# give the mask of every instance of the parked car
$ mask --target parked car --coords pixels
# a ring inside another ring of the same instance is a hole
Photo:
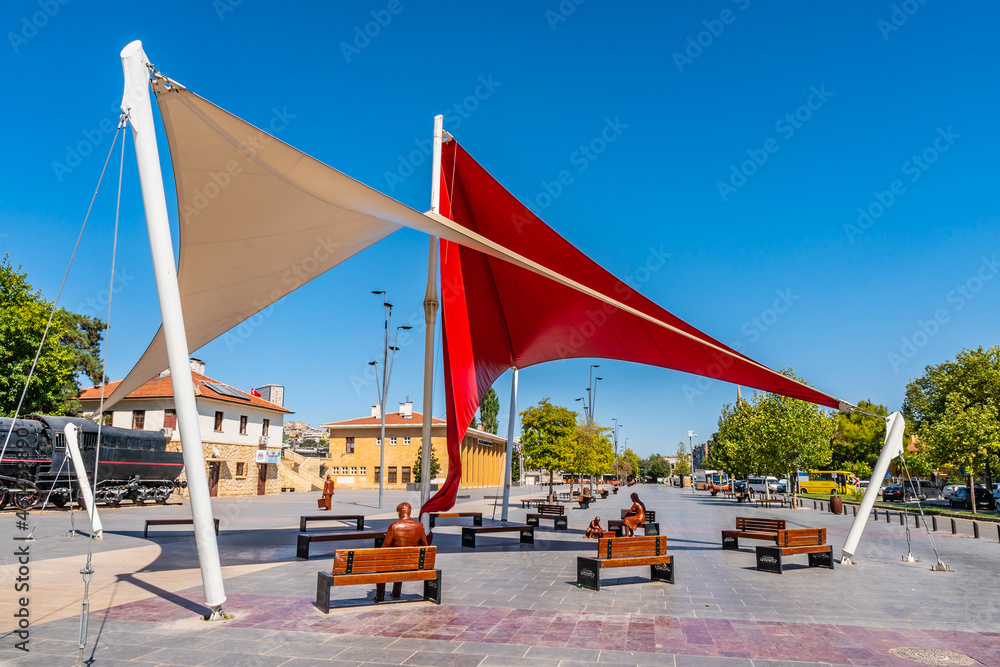
[[[748,478],[749,489],[754,492],[763,494],[766,493],[765,484],[765,477],[752,476]],[[768,476],[766,479],[766,484],[769,489],[770,493],[778,493],[778,481],[776,477]]]
[[[951,507],[958,507],[971,510],[971,495],[968,487],[961,487],[953,492],[948,500]],[[995,501],[993,493],[989,490],[984,488],[975,487],[975,501],[977,509],[990,509],[995,507]]]
[[[870,480],[860,480],[857,486],[862,492],[866,491],[870,484]],[[885,486],[883,485],[879,487],[878,495],[883,495],[885,490]]]
[[[903,490],[901,485],[892,485],[887,487],[883,493],[883,500],[889,502],[895,501],[902,502],[903,500]]]
[[[778,493],[789,493],[788,484],[788,480],[785,478],[783,478],[778,481]]]
[[[964,488],[963,485],[957,484],[950,484],[945,486],[942,490],[942,495],[943,499],[949,499],[955,490],[960,488]]]

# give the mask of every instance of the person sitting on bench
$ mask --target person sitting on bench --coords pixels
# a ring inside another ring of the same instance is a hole
[[[390,524],[386,531],[383,547],[427,546],[428,542],[422,523],[411,518],[412,506],[404,501],[395,508],[400,519]],[[384,601],[385,583],[378,583],[376,587],[375,603]],[[401,595],[402,582],[393,582],[392,597],[398,599]]]
[[[599,516],[596,516],[590,523],[586,532],[585,537],[591,539],[600,539],[604,536],[605,532],[600,523],[601,520]]]
[[[623,519],[623,527],[628,537],[634,536],[635,528],[645,523],[645,507],[637,493],[632,493],[631,498],[633,505],[628,511]]]

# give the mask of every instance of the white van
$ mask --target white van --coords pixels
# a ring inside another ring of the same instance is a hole
[[[748,479],[748,486],[751,491],[762,494],[766,493],[765,482],[771,493],[778,493],[779,484],[777,478],[772,476],[767,476],[766,478],[758,476],[750,476]]]

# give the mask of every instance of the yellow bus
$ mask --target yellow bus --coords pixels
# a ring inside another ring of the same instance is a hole
[[[802,493],[821,494],[830,494],[835,488],[839,494],[852,493],[856,488],[859,480],[850,471],[836,470],[808,470],[808,479],[800,474],[799,479],[799,488]]]

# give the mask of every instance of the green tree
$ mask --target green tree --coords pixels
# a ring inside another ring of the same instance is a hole
[[[499,425],[497,416],[500,408],[498,397],[494,389],[491,386],[483,398],[479,409],[480,417],[481,429],[490,433],[497,434]]]
[[[907,386],[903,409],[908,425],[918,433],[929,463],[964,468],[974,486],[974,474],[982,470],[986,473],[987,483],[992,483],[992,473],[1000,462],[1000,345],[984,349],[980,347],[974,350],[963,349],[954,360],[926,368],[923,376],[911,381]]]
[[[592,482],[595,475],[602,475],[610,471],[614,464],[614,455],[613,444],[607,436],[611,429],[601,426],[596,422],[577,424],[574,463],[574,470],[584,475],[589,475]]]
[[[81,375],[96,384],[101,382],[103,370],[99,353],[104,324],[98,319],[74,313],[61,308],[56,310],[25,397],[21,413],[75,414],[78,410],[79,381]],[[0,387],[0,415],[11,416],[15,411],[53,306],[27,281],[26,273],[12,267],[6,255],[0,265]]]
[[[418,447],[415,461],[413,467],[413,481],[418,484],[421,483],[422,467],[422,447]],[[437,457],[433,447],[431,448],[430,469],[430,476],[432,480],[436,478],[441,469],[440,462]]]
[[[669,476],[670,472],[670,466],[664,457],[656,452],[645,460],[644,466],[650,476],[655,480]]]
[[[520,466],[521,454],[519,444],[515,444],[512,449],[511,474],[511,478],[512,482],[521,482]]]
[[[554,471],[563,470],[572,465],[575,452],[576,413],[564,407],[551,405],[548,398],[544,398],[537,404],[520,413],[521,419],[521,441],[526,464],[532,467],[546,470],[549,474],[549,499],[553,497],[552,490]]]
[[[624,454],[624,459],[630,471],[630,477],[635,478],[641,475],[642,467],[640,459],[634,451],[626,447]]]
[[[705,463],[713,469],[722,470],[735,477],[744,479],[762,469],[760,443],[757,433],[759,414],[748,401],[742,400],[735,405],[729,404],[724,405],[718,422],[719,430],[715,435],[708,459]]]
[[[833,416],[835,428],[831,444],[832,467],[839,470],[848,470],[864,480],[869,477],[883,445],[885,436],[885,422],[856,411],[849,414],[838,413]],[[884,416],[889,414],[886,406],[863,400],[858,402],[858,407],[864,411]]]
[[[682,479],[684,475],[691,475],[691,460],[685,443],[679,442],[675,453],[676,461],[674,468],[674,474]]]

